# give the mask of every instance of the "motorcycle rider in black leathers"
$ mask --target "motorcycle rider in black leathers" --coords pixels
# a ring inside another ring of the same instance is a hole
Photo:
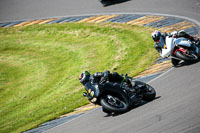
[[[92,84],[94,83],[98,83],[100,86],[106,82],[115,82],[122,83],[124,84],[123,88],[128,90],[132,86],[134,86],[134,81],[132,81],[129,77],[129,79],[124,77],[121,75],[120,75],[116,72],[110,73],[110,71],[101,72],[97,72],[92,75],[87,71],[85,71],[81,73],[79,77],[80,83],[84,85],[85,86],[87,82],[91,82]]]
[[[122,82],[124,80],[123,76],[120,75],[116,72],[110,73],[110,71],[101,72],[97,72],[92,75],[87,71],[85,71],[81,73],[79,77],[80,82],[84,85],[89,81],[93,82],[92,83],[96,82],[94,83],[98,83],[100,84],[107,81],[108,83],[108,81],[113,82]]]
[[[197,44],[195,45],[200,45],[200,41],[199,39],[188,34],[183,30],[179,31],[175,31],[171,33],[160,33],[159,31],[155,30],[156,31],[152,32],[152,39],[153,39],[155,43],[154,46],[157,51],[162,55],[162,49],[165,49],[166,45],[166,42],[165,41],[167,36],[170,37],[174,38],[178,38],[183,37],[191,41],[193,41]]]
[[[138,90],[132,89],[131,89],[135,84],[134,79],[133,81],[130,77],[128,78],[124,77],[121,75],[120,75],[116,72],[110,73],[110,71],[101,72],[97,72],[92,75],[87,71],[85,71],[80,74],[79,79],[80,83],[85,86],[85,88],[88,92],[87,88],[91,87],[90,86],[90,83],[93,84],[97,83],[99,87],[103,89],[104,87],[104,83],[106,83],[110,82],[123,84],[123,86],[122,86],[125,90],[130,91],[130,88],[132,93],[130,95],[131,98],[131,95],[134,95],[134,92]],[[88,100],[91,100],[92,98],[93,97],[88,97]]]

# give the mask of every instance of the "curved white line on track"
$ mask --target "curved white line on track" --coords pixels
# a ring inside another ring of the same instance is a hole
[[[173,67],[171,68],[157,77],[147,82],[147,84],[148,84],[160,78],[165,75],[169,72],[175,68]]]

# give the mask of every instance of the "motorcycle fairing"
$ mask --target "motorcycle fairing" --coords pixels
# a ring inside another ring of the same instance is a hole
[[[193,49],[195,53],[199,53],[199,48],[197,47],[185,38],[179,38],[177,39],[176,39],[174,43],[178,46],[188,47],[189,48],[193,48]]]
[[[189,47],[187,48],[191,47],[191,42],[189,41],[185,38],[181,37],[182,38],[176,38],[178,39],[174,40],[174,44],[180,46]]]
[[[98,97],[101,93],[101,92],[98,85],[96,84],[91,84],[91,82],[87,82],[85,85],[85,88],[88,94],[92,97]]]
[[[123,90],[123,88],[122,90],[120,84],[112,83],[113,82],[109,83],[106,83],[102,86],[104,87],[100,87],[104,90],[101,90],[106,93],[113,93],[118,95],[122,97],[125,103],[129,106],[130,105],[128,99],[129,99],[127,95]]]
[[[168,48],[164,49],[166,48],[162,49],[161,57],[162,56],[164,58],[169,56],[170,54],[171,49],[174,47],[174,43],[172,42],[174,42],[174,38],[168,37],[166,37],[166,47]]]

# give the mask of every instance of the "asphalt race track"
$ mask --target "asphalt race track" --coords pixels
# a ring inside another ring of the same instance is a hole
[[[133,109],[126,113],[115,116],[106,116],[106,114],[102,112],[100,107],[83,115],[56,127],[46,131],[49,133],[61,133],[65,132],[74,133],[88,133],[92,132],[99,133],[200,133],[200,66],[200,62],[197,63],[183,66],[177,68],[173,68],[157,79],[150,82],[149,84],[155,88],[157,92],[157,99],[151,102]],[[0,22],[23,20],[45,18],[51,18],[61,16],[71,16],[91,14],[99,14],[132,13],[167,14],[181,16],[185,18],[189,18],[198,25],[200,21],[200,0],[132,0],[104,7],[96,0],[56,0],[58,1],[50,0],[0,0]]]

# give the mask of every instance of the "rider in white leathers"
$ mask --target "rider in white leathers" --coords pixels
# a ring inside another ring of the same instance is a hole
[[[181,43],[186,44],[187,40],[194,41],[198,43],[196,44],[200,43],[199,39],[192,36],[188,34],[184,31],[183,30],[176,32],[178,31],[175,31],[171,33],[160,33],[160,32],[156,30],[157,31],[152,32],[152,37],[155,42],[154,46],[157,51],[159,52],[161,57],[165,58],[170,56],[170,52],[173,47],[174,47],[174,41],[178,42],[176,43]]]

